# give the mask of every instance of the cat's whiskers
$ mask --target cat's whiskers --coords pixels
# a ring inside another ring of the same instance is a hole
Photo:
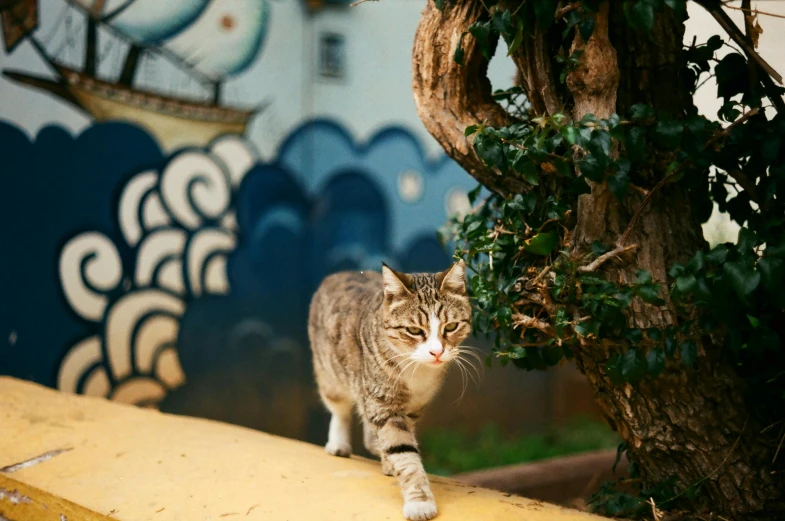
[[[466,369],[462,366],[462,361],[457,358],[453,359],[455,360],[457,366],[461,372],[462,386],[462,391],[460,395],[453,403],[454,404],[459,403],[464,395],[468,385],[468,381],[466,375]]]
[[[476,372],[478,379],[481,379],[481,369],[484,374],[484,365],[483,360],[478,353],[478,350],[481,354],[483,352],[477,348],[469,346],[458,346],[456,347],[458,354],[458,356],[465,355],[471,356],[473,359],[477,361],[477,366],[474,365],[473,361],[463,358]]]
[[[469,360],[462,358],[458,355],[455,359],[457,363],[459,361],[466,371],[467,375],[471,378],[475,385],[479,386],[479,381],[480,377],[478,373],[475,379],[475,375],[462,364],[466,364],[476,372],[476,370]]]

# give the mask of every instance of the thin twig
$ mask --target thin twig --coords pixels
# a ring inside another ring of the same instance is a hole
[[[631,232],[643,211],[657,192],[663,186],[689,163],[691,159],[687,158],[676,166],[676,168],[660,180],[644,199],[641,204],[635,212],[623,234],[617,244],[619,247],[624,246]],[[759,113],[760,109],[754,108],[748,111],[727,127],[710,138],[705,144],[704,149],[708,148],[712,144],[719,139],[728,135],[734,127],[738,126]]]
[[[785,428],[784,426],[782,430],[781,428],[781,433],[782,435],[772,461],[772,465],[775,462],[782,447],[783,443],[784,440],[785,442]]]
[[[772,78],[780,84],[784,83],[783,82],[782,76],[758,54],[750,42],[746,38],[733,21],[719,4],[715,4],[708,0],[696,0],[696,2],[707,10],[735,43],[741,47],[747,55],[749,59],[755,62]]]
[[[532,328],[537,329],[550,336],[556,338],[555,330],[553,328],[549,323],[527,315],[521,314],[516,314],[512,316],[514,326],[522,326],[525,328]]]
[[[580,4],[577,2],[573,2],[557,10],[554,16],[555,20],[559,20],[567,14],[572,11],[580,8]]]
[[[611,258],[618,256],[628,251],[633,250],[638,248],[638,245],[631,245],[629,246],[620,246],[611,251],[601,255],[589,264],[582,266],[580,266],[575,270],[579,273],[585,273],[594,271]]]
[[[748,8],[743,6],[741,7],[730,5],[731,0],[724,0],[722,3],[725,8],[746,12],[751,14],[768,16],[778,18],[785,19],[785,15],[778,14],[759,10],[755,8]]]
[[[379,1],[377,0],[358,0],[350,4],[350,7],[354,7],[359,5],[368,1]]]
[[[548,265],[533,279],[525,284],[526,288],[531,288],[543,278],[550,270],[552,266],[553,265]]]

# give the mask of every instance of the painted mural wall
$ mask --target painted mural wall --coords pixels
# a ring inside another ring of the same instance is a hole
[[[317,402],[312,380],[305,327],[309,298],[324,275],[343,269],[379,269],[382,261],[407,271],[436,271],[450,263],[449,254],[437,243],[435,232],[451,214],[466,211],[473,180],[443,154],[419,124],[410,91],[410,44],[421,8],[420,0],[400,2],[382,13],[336,6],[310,13],[299,0],[103,0],[0,0],[3,45],[0,51],[0,321],[0,372],[61,389],[179,413],[219,419],[320,442],[326,415]],[[484,388],[495,404],[524,389],[540,393],[547,378],[537,376],[524,383],[513,372]],[[442,409],[442,422],[473,426],[494,418],[477,393],[459,415],[457,408]],[[547,411],[538,404],[531,409],[544,419]],[[386,32],[391,40],[368,39]],[[496,67],[507,78],[512,72]]]

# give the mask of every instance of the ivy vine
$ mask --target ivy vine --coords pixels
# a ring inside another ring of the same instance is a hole
[[[528,370],[543,370],[570,358],[585,342],[602,342],[616,347],[603,368],[615,383],[637,385],[646,379],[656,379],[667,367],[690,371],[694,369],[703,337],[719,343],[748,385],[752,410],[771,422],[785,420],[785,351],[781,340],[785,330],[785,151],[785,117],[778,111],[785,89],[774,86],[764,74],[752,75],[747,57],[717,35],[705,42],[688,45],[683,52],[691,93],[713,78],[722,104],[714,121],[696,112],[668,114],[638,103],[627,112],[600,119],[590,114],[576,122],[564,114],[534,115],[517,87],[494,94],[516,117],[514,123],[499,128],[480,122],[465,129],[477,155],[490,170],[523,180],[529,189],[506,198],[478,187],[468,195],[474,210],[462,217],[452,219],[440,233],[444,241],[456,244],[456,255],[467,260],[476,332],[493,338],[494,352],[487,358]],[[640,271],[633,281],[608,281],[602,269],[607,263],[633,253],[640,245],[627,243],[638,216],[657,193],[670,183],[680,183],[687,189],[696,218],[706,223],[715,205],[741,227],[736,241],[693,252],[692,257],[671,267],[666,281],[654,281],[650,272]],[[557,60],[561,83],[582,58],[581,52],[566,53],[577,32],[586,42],[592,34],[599,1],[582,0],[566,4],[545,0],[529,0],[513,7],[487,0],[490,17],[467,28],[453,57],[460,64],[464,58],[463,42],[475,38],[483,54],[490,58],[496,35],[502,37],[512,55],[532,31],[559,28],[564,44]],[[617,244],[593,244],[590,251],[576,254],[571,238],[579,196],[590,191],[587,181],[605,184],[620,202],[636,193],[641,205]],[[625,21],[636,30],[649,32],[666,9],[683,21],[686,14],[686,0],[624,0]],[[626,314],[635,300],[671,309],[678,320],[670,327],[642,329],[631,327]],[[598,509],[609,515],[632,515],[651,508],[639,497],[614,495],[604,488],[595,499]],[[695,485],[666,483],[661,491],[644,491],[666,502],[675,500],[673,489],[681,487],[680,499],[692,497]],[[661,169],[661,157],[669,157],[669,167],[652,187],[634,173]],[[720,59],[719,50],[731,50]]]

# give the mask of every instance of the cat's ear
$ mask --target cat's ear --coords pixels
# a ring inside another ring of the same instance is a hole
[[[397,272],[390,268],[384,263],[382,263],[382,272],[384,288],[384,294],[386,298],[397,298],[411,295],[412,278],[408,274]]]
[[[461,295],[466,295],[466,287],[465,264],[462,258],[445,271],[436,274],[436,280],[439,285],[440,291],[449,292]]]

